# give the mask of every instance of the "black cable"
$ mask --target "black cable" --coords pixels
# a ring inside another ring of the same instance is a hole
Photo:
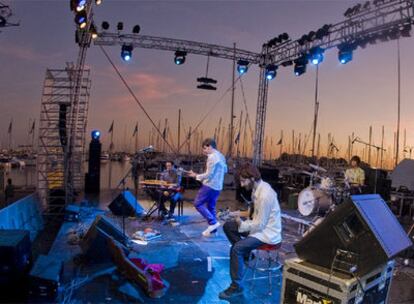
[[[142,110],[163,140],[169,147],[174,153],[178,153],[176,151],[171,145],[164,137],[162,133],[158,128],[155,123],[150,116],[132,90],[122,75],[103,47],[104,46],[99,46],[102,51],[107,59],[110,63],[121,80],[133,98],[141,109]]]

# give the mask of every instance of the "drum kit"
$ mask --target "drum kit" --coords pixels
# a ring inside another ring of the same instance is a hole
[[[330,211],[334,209],[336,205],[340,204],[350,197],[349,189],[346,184],[329,177],[326,169],[316,165],[310,164],[310,166],[313,170],[313,172],[303,171],[301,172],[308,175],[311,177],[309,186],[300,192],[298,198],[298,210],[302,216],[319,215],[325,215]]]

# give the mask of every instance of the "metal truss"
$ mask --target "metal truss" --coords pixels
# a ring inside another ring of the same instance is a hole
[[[257,65],[260,62],[261,54],[231,47],[227,47],[218,45],[192,41],[168,38],[151,36],[136,34],[126,34],[102,32],[98,34],[98,38],[94,40],[94,45],[103,45],[110,46],[127,44],[132,45],[137,48],[143,48],[170,51],[184,51],[190,54],[194,54],[215,57],[225,59],[233,60],[234,58],[244,60]]]
[[[372,37],[380,37],[384,32],[397,29],[399,31],[402,27],[407,26],[412,24],[414,19],[414,0],[377,0],[372,2],[369,9],[362,9],[360,12],[348,17],[343,21],[334,25],[329,26],[329,30],[321,39],[317,39],[303,43],[299,39],[272,46],[264,47],[262,53],[262,60],[261,65],[268,65],[270,64],[286,66],[292,64],[294,60],[309,52],[312,48],[319,47],[325,50],[331,48],[347,43],[352,43],[356,45],[367,44]],[[266,79],[262,80],[262,75],[260,75],[259,92],[257,107],[253,162],[258,165],[262,163],[267,103],[268,85]]]

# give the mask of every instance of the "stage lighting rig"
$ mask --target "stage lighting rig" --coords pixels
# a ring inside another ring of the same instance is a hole
[[[101,133],[100,132],[99,130],[93,130],[91,133],[92,140],[99,140],[100,138]]]
[[[84,29],[86,27],[87,23],[87,15],[85,10],[83,10],[78,12],[77,12],[75,16],[75,22],[78,26],[80,29]]]
[[[315,48],[310,49],[309,53],[311,62],[312,64],[317,65],[323,61],[324,57],[323,52],[324,54],[324,50],[322,48],[318,47],[313,47]]]
[[[104,30],[108,30],[110,26],[110,25],[107,21],[103,21],[101,25],[102,29]]]
[[[210,90],[217,90],[217,88],[211,84],[217,84],[217,80],[211,78],[205,77],[199,77],[198,79],[197,77],[197,82],[198,82],[202,83],[196,87],[199,89]]]
[[[237,61],[237,70],[240,75],[241,75],[247,72],[248,70],[249,62],[246,60],[241,60],[241,59]]]
[[[299,76],[305,73],[306,71],[308,61],[308,57],[306,54],[302,54],[301,57],[300,57],[294,61],[294,74],[297,76]]]
[[[123,22],[118,22],[117,25],[117,29],[118,31],[122,31],[123,29]]]
[[[356,45],[350,44],[343,44],[338,46],[338,59],[341,64],[345,64],[353,60],[353,50],[357,49],[356,48]]]
[[[132,57],[133,46],[132,45],[124,44],[123,46],[122,44],[121,54],[121,58],[125,61],[130,61]]]
[[[102,0],[95,0],[95,4],[98,5],[102,4]]]
[[[271,39],[266,43],[269,48],[270,46],[270,48],[278,45],[284,42],[289,40],[289,35],[285,32]]]
[[[90,32],[92,39],[96,39],[98,37],[98,33],[96,27],[94,23],[91,23],[90,30]]]
[[[175,53],[174,61],[176,65],[181,65],[185,63],[187,52],[183,51],[181,51],[177,50]]]
[[[139,25],[135,25],[133,28],[132,33],[137,34],[140,32],[140,26]]]
[[[267,65],[265,69],[265,76],[267,80],[272,80],[276,77],[277,73],[278,66],[271,64],[269,65]]]

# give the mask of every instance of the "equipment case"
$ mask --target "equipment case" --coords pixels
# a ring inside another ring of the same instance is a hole
[[[359,304],[363,303],[376,304],[385,304],[388,300],[388,292],[390,288],[394,266],[394,260],[387,263],[378,267],[374,270],[359,278],[354,277],[351,275],[338,272],[330,273],[330,270],[319,266],[313,265],[297,258],[285,260],[283,275],[283,281],[281,303],[290,304]]]

